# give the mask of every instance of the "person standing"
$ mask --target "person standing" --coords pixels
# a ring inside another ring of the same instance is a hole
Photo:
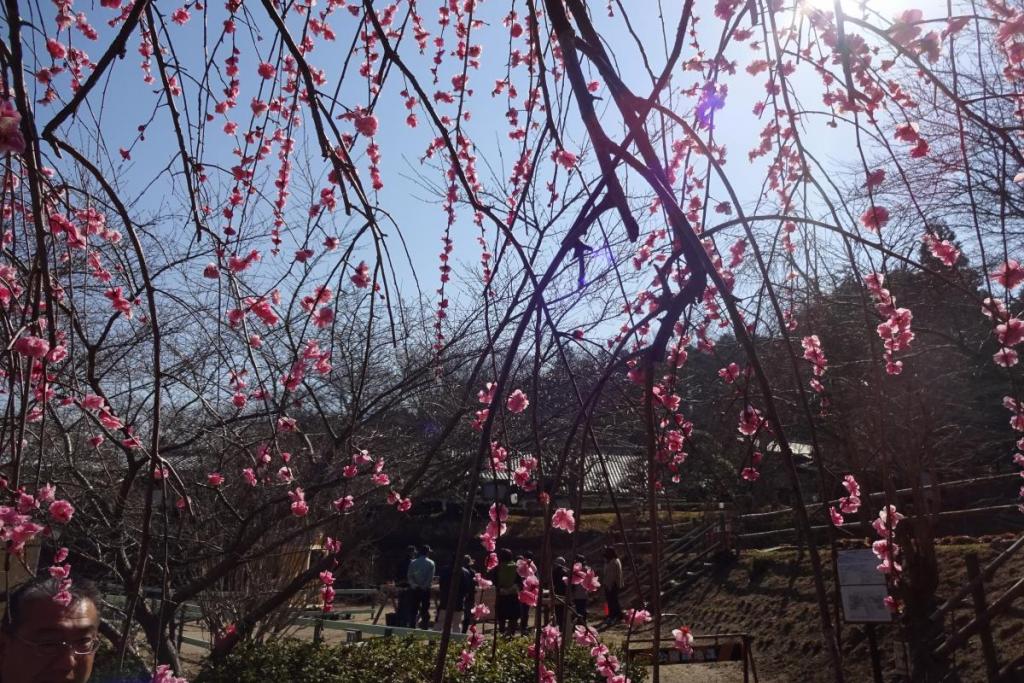
[[[623,613],[620,601],[620,595],[623,585],[623,570],[621,561],[618,557],[615,548],[609,545],[604,548],[604,564],[601,581],[605,594],[608,610],[607,618],[605,623],[609,625],[621,622],[623,618]]]
[[[473,560],[470,555],[466,555],[463,559],[461,570],[458,575],[459,585],[458,589],[459,603],[462,607],[463,616],[461,626],[462,632],[466,633],[472,620],[472,612],[476,602],[476,574],[473,567]]]
[[[531,606],[525,603],[519,603],[518,607],[520,611],[519,624],[519,630],[520,634],[525,636],[528,632],[528,628]],[[535,565],[535,558],[532,552],[528,551],[523,554],[521,559]],[[520,577],[520,590],[523,586],[522,577]]]
[[[576,616],[576,623],[582,625],[586,625],[587,619],[588,593],[582,583],[574,583],[572,586],[572,595],[573,605]],[[586,573],[589,568],[583,555],[577,555],[574,560],[573,575],[577,572]]]
[[[437,569],[436,574],[438,581],[438,597],[436,607],[435,630],[442,630],[445,618],[449,596],[452,588],[453,574],[453,569],[452,564],[448,561],[444,561],[446,562]],[[455,588],[458,592],[458,583]],[[461,602],[455,603],[460,606]]]
[[[496,590],[496,614],[498,633],[510,636],[514,635],[519,616],[518,602],[519,580],[516,563],[510,548],[501,548],[498,552],[499,564],[494,571],[494,582]]]
[[[559,556],[554,559],[552,570],[552,590],[554,601],[554,611],[556,626],[561,630],[565,630],[566,626],[566,611],[569,589],[570,573],[566,561],[564,557]]]
[[[409,566],[418,553],[415,545],[409,545],[407,549],[406,557],[399,563],[395,578],[395,584],[397,591],[396,625],[400,627],[414,627],[415,614],[413,606],[413,592],[409,586],[408,577]]]
[[[419,620],[419,628],[426,629],[430,624],[430,597],[432,584],[435,572],[435,563],[429,557],[431,549],[428,545],[424,545],[419,548],[417,557],[410,562],[407,577],[412,595],[412,616],[413,626],[415,628],[417,616]]]

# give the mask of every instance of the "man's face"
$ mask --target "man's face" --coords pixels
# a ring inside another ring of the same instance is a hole
[[[95,605],[89,599],[79,600],[65,608],[46,595],[26,599],[21,608],[21,621],[14,634],[0,633],[0,680],[4,683],[85,683],[91,677],[95,654],[75,654],[73,644],[80,646],[96,636],[99,620]],[[61,642],[69,644],[60,647]]]

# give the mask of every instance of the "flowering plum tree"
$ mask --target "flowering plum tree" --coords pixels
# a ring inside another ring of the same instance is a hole
[[[1017,211],[1024,70],[1024,8],[1012,0],[955,1],[917,10],[904,0],[685,0],[655,12],[623,2],[459,0],[186,2],[166,7],[147,0],[104,0],[91,6],[6,2],[0,65],[0,152],[3,162],[0,280],[4,380],[2,528],[11,553],[64,527],[51,572],[73,582],[76,564],[99,567],[129,596],[119,638],[140,624],[165,677],[180,669],[169,628],[180,605],[230,582],[252,562],[329,527],[322,557],[243,608],[215,645],[219,657],[300,591],[311,586],[329,604],[348,549],[375,524],[374,505],[406,511],[459,429],[475,430],[476,448],[461,467],[464,505],[456,558],[477,538],[493,554],[508,512],[495,507],[481,536],[473,511],[482,475],[508,469],[511,442],[534,444],[511,476],[546,509],[546,533],[571,534],[586,523],[584,509],[555,506],[551,492],[576,492],[582,460],[602,456],[601,408],[625,396],[647,459],[643,474],[652,526],[660,498],[685,477],[696,425],[685,395],[694,356],[719,360],[717,345],[728,335],[743,355],[721,363],[730,435],[751,453],[734,485],[753,487],[766,467],[788,478],[798,527],[812,537],[789,434],[809,437],[824,497],[831,497],[819,447],[820,406],[833,390],[828,337],[805,312],[827,294],[833,274],[855,284],[869,340],[870,392],[884,396],[913,362],[919,329],[893,272],[911,271],[969,296],[996,349],[992,360],[1005,382],[1007,459],[1024,418],[1017,351],[1024,338],[1017,291],[1024,280],[1012,219]],[[662,566],[654,561],[647,604],[630,621],[686,652],[693,642],[688,627],[662,619]],[[845,678],[821,558],[810,548],[823,641],[836,681]],[[900,609],[898,512],[889,498],[878,517],[878,551]],[[933,229],[943,204],[922,200],[921,173],[939,174],[968,192],[946,223],[955,240]],[[539,420],[540,377],[558,367],[571,418],[555,432]],[[538,627],[534,646],[539,680],[556,680],[560,634]],[[552,560],[547,543],[537,562],[520,566],[525,604],[536,605]],[[612,681],[629,675],[586,628],[575,639],[591,646],[597,670]],[[890,492],[894,447],[882,439],[871,456]],[[857,512],[862,493],[847,479],[847,501],[819,521]],[[449,604],[434,677],[442,680],[454,605]],[[394,429],[411,412],[431,421],[430,432]],[[483,638],[474,631],[459,662],[470,668]],[[963,256],[981,264],[982,283],[963,273]],[[164,587],[155,609],[140,598],[152,583]],[[571,580],[596,591],[597,578],[580,567]],[[930,117],[938,110],[956,124],[938,135]],[[971,194],[995,186],[998,211]],[[763,363],[766,339],[778,353]]]

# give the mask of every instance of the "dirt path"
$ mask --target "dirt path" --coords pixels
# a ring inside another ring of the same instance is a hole
[[[660,683],[735,683],[743,681],[743,675],[742,662],[723,662],[714,664],[681,664],[662,666],[660,670]],[[650,674],[653,669],[648,669],[648,680],[651,680]]]

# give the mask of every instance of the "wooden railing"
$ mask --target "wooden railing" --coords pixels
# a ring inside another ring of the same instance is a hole
[[[1008,560],[1024,546],[1024,534],[983,568],[979,568],[977,554],[971,553],[965,557],[969,581],[933,613],[930,618],[937,623],[944,619],[970,595],[975,617],[947,637],[934,651],[935,657],[944,657],[965,646],[970,638],[976,635],[980,638],[988,682],[1013,680],[1013,676],[1018,668],[1024,665],[1024,655],[1019,654],[1004,666],[1000,666],[997,649],[992,636],[992,622],[1007,612],[1016,601],[1024,595],[1024,578],[1020,578],[995,600],[989,604],[984,586]]]

